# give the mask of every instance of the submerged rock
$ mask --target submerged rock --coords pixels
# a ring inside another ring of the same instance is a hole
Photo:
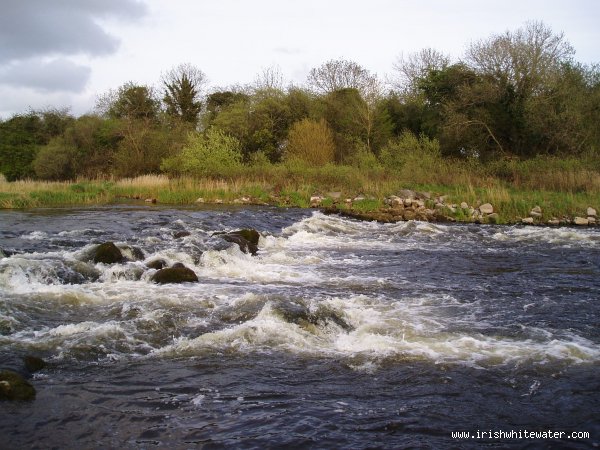
[[[20,375],[18,373],[8,370],[2,370],[0,373],[0,400],[34,400],[36,393],[35,388]]]
[[[158,270],[152,277],[151,280],[156,283],[161,284],[179,283],[190,282],[197,282],[199,281],[194,271],[184,266],[178,266],[176,267],[166,268]]]
[[[231,232],[214,233],[226,241],[237,244],[242,252],[254,255],[258,252],[258,244],[260,235],[255,229],[243,229]]]
[[[46,366],[46,362],[42,359],[38,357],[30,355],[26,355],[23,359],[26,369],[31,373],[37,372],[41,370]]]
[[[94,249],[93,256],[92,260],[96,263],[112,264],[122,262],[124,258],[121,252],[117,246],[112,242],[105,242]]]
[[[344,320],[341,313],[330,308],[320,305],[315,312],[311,312],[307,306],[300,302],[281,301],[273,305],[273,310],[282,318],[287,322],[296,324],[305,329],[311,326],[327,326],[330,322],[335,324],[347,332],[353,331],[354,327]]]

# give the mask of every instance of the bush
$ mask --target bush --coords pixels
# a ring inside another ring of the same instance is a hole
[[[231,175],[232,171],[242,167],[242,155],[240,141],[211,126],[204,134],[190,133],[186,144],[178,155],[164,160],[161,165],[161,170],[174,175],[213,176],[226,176]]]
[[[47,145],[40,148],[33,162],[33,166],[36,176],[41,179],[48,180],[63,180],[75,178],[75,164],[76,152],[75,148],[66,144],[62,138],[55,138]]]
[[[364,146],[360,146],[352,156],[348,158],[348,163],[352,166],[361,169],[367,170],[371,170],[382,169],[381,165],[379,161],[374,153]]]
[[[413,133],[409,131],[405,131],[395,140],[391,141],[381,150],[380,157],[381,162],[387,167],[393,169],[401,169],[407,164],[419,161],[426,165],[429,163],[433,163],[441,158],[440,146],[437,139],[431,139],[424,135],[418,137]]]
[[[298,160],[313,165],[323,165],[334,161],[335,153],[335,145],[333,135],[328,125],[324,120],[318,122],[310,119],[304,119],[295,123],[291,128],[288,134],[288,140],[286,148],[286,160]]]

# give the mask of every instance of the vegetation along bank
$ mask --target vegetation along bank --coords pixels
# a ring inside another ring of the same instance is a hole
[[[94,111],[76,118],[63,108],[29,111],[0,121],[0,207],[7,208],[108,203],[146,200],[181,205],[205,202],[250,203],[322,208],[384,221],[415,219],[510,223],[594,225],[600,194],[600,66],[577,63],[575,52],[563,35],[538,22],[528,22],[520,28],[471,43],[462,57],[455,61],[432,48],[398,58],[392,74],[381,78],[353,61],[332,60],[312,69],[303,85],[287,85],[276,68],[265,69],[250,86],[210,87],[202,70],[186,63],[166,72],[156,87],[129,82],[98,97]]]

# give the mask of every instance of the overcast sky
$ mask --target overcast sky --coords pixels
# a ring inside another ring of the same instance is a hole
[[[261,71],[277,65],[287,81],[302,85],[309,70],[331,59],[343,58],[355,61],[383,78],[393,74],[393,62],[401,55],[431,47],[459,59],[470,42],[522,26],[527,20],[541,20],[556,32],[564,32],[566,39],[575,47],[577,60],[586,63],[600,62],[600,0],[594,0],[331,0],[0,0],[0,119],[16,113],[48,107],[70,107],[73,114],[79,115],[91,110],[97,96],[128,81],[157,86],[161,73],[181,63],[189,62],[205,72],[213,88],[252,82]]]

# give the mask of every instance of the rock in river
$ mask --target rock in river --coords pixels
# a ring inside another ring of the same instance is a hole
[[[26,381],[22,376],[15,372],[8,370],[2,370],[0,373],[0,400],[32,400],[35,398],[36,392],[33,386]]]
[[[124,258],[121,252],[117,246],[112,242],[105,242],[94,249],[93,256],[92,260],[96,263],[112,264],[122,262]]]
[[[243,229],[235,231],[230,232],[214,233],[219,236],[226,241],[237,244],[241,250],[245,253],[249,253],[255,255],[258,251],[258,243],[260,236],[256,230],[252,229]]]
[[[194,271],[184,266],[178,266],[176,267],[166,268],[158,270],[151,278],[154,282],[161,284],[177,283],[192,282],[198,282],[198,279]]]
[[[32,355],[28,355],[23,358],[23,360],[26,368],[30,373],[34,373],[39,371],[46,367],[46,362],[42,359],[38,357]]]

